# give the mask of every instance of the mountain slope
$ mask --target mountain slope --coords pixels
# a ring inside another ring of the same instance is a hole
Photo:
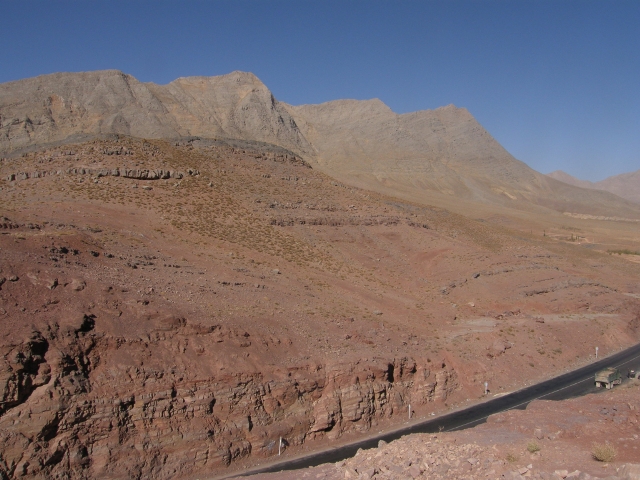
[[[452,106],[398,115],[379,100],[340,100],[319,105],[290,106],[277,101],[266,86],[252,73],[236,72],[224,76],[180,78],[166,85],[140,82],[131,76],[114,70],[84,73],[57,73],[0,85],[0,154],[15,156],[29,148],[113,133],[152,139],[172,139],[189,137],[222,138],[264,142],[286,148],[340,181],[418,202],[438,205],[467,213],[470,204],[537,212],[545,215],[549,209],[561,212],[640,219],[640,207],[608,193],[574,188],[536,172],[509,154],[466,110]]]
[[[633,172],[625,173],[609,177],[606,179],[595,183],[596,188],[608,191],[627,199],[640,204],[640,170]]]
[[[457,203],[463,211],[470,202],[520,209],[538,209],[544,207],[563,212],[586,213],[598,215],[610,215],[615,211],[617,215],[638,218],[639,212],[636,206],[608,193],[588,191],[561,183],[535,171],[509,154],[475,119],[466,109],[450,106],[405,114],[396,114],[379,100],[358,101],[352,100],[341,100],[318,105],[288,106],[301,130],[316,149],[319,167],[327,173],[345,182],[409,199],[437,204],[451,209]]]
[[[370,174],[382,181],[386,178],[409,182],[457,195],[473,195],[474,184],[484,182],[490,175],[492,184],[510,186],[514,175],[528,183],[536,181],[536,173],[522,163],[515,160],[479,125],[466,109],[459,109],[451,105],[431,111],[423,111],[400,115],[396,114],[378,100],[364,101],[339,101],[318,105],[307,105],[290,108],[296,118],[302,118],[301,128],[319,152],[320,162],[330,170],[347,173]],[[353,158],[359,158],[358,169],[354,168]]]
[[[593,182],[586,180],[582,180],[575,177],[561,170],[557,170],[547,174],[547,176],[559,181],[566,183],[570,185],[577,186],[581,188],[595,188]]]
[[[625,173],[609,177],[599,182],[592,182],[579,179],[559,170],[546,175],[550,177],[568,184],[581,187],[606,191],[614,194],[631,202],[640,203],[640,170],[633,172]]]
[[[44,149],[0,161],[0,478],[200,478],[245,471],[243,467],[275,457],[281,437],[288,455],[335,446],[337,442],[405,423],[409,404],[416,420],[483,398],[483,382],[488,381],[495,393],[510,391],[592,358],[594,337],[603,355],[639,341],[640,272],[632,259],[605,253],[613,244],[595,229],[582,230],[591,222],[565,217],[561,226],[541,232],[516,232],[430,206],[423,206],[341,184],[282,149],[260,143],[202,140],[183,141],[147,140],[115,136]],[[618,248],[638,249],[636,224],[629,230],[633,241]]]

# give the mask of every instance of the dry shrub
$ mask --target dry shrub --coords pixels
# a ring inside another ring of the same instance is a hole
[[[608,442],[603,443],[605,444],[593,443],[592,457],[596,460],[602,462],[610,462],[614,460],[617,454],[615,447]]]
[[[541,449],[540,445],[535,441],[530,441],[527,445],[527,451],[530,453],[535,453],[540,451]]]

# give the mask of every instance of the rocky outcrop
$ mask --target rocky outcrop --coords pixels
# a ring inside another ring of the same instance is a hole
[[[417,406],[438,400],[445,401],[449,393],[458,387],[455,372],[444,368],[432,375],[431,370],[425,366],[420,366],[413,360],[408,358],[396,359],[392,362],[379,358],[353,365],[337,367],[333,370],[329,369],[322,395],[313,408],[313,422],[309,433],[326,432],[332,437],[338,437],[341,433],[355,429],[361,431],[368,430],[382,418],[405,413],[409,404]]]
[[[8,410],[26,401],[36,388],[48,383],[51,378],[51,370],[44,357],[48,349],[48,342],[37,332],[33,338],[4,353],[3,359],[2,374],[0,378],[0,383],[3,387],[2,394],[0,398],[0,416]]]
[[[311,148],[286,108],[276,100],[266,86],[251,73],[238,72],[216,77],[200,77],[180,78],[166,85],[139,82],[134,77],[115,70],[79,73],[60,73],[0,84],[0,151],[9,152],[29,146],[63,141],[71,136],[84,135],[124,134],[142,138],[171,138],[195,136],[220,137],[261,141],[278,145],[300,153],[310,153]],[[104,153],[118,155],[128,153],[123,150]]]
[[[369,226],[383,225],[386,226],[397,225],[401,222],[398,217],[384,217],[362,216],[358,217],[354,216],[334,218],[333,217],[283,217],[273,218],[269,221],[271,225],[280,226],[308,225],[319,226],[342,226],[347,225],[354,226],[358,225]]]
[[[96,169],[92,168],[76,167],[63,170],[58,170],[12,173],[6,176],[6,181],[12,181],[32,179],[65,174],[76,175],[88,175],[98,177],[112,176],[116,177],[120,176],[126,178],[141,180],[181,179],[187,175],[196,176],[200,174],[198,170],[194,169],[188,169],[186,174],[178,171],[158,169],[150,169],[106,168]]]
[[[235,372],[186,380],[175,370],[158,370],[150,367],[125,365],[115,359],[128,357],[146,346],[156,352],[194,350],[204,364],[216,363],[217,356],[210,346],[229,343],[236,350],[267,341],[218,326],[204,327],[174,316],[160,319],[155,330],[147,339],[132,340],[96,333],[96,316],[80,313],[59,319],[42,332],[34,331],[30,338],[4,352],[0,389],[2,396],[0,407],[0,471],[7,478],[29,475],[54,476],[64,471],[73,478],[174,477],[225,466],[245,456],[270,456],[277,452],[277,441],[281,436],[289,446],[324,436],[335,438],[352,431],[365,431],[394,415],[405,415],[410,402],[414,409],[431,402],[443,401],[458,387],[456,373],[442,365],[435,371],[411,358],[373,358],[346,365],[307,365],[280,372],[259,371]]]

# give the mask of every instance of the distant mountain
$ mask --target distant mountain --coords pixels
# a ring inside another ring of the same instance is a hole
[[[562,182],[579,187],[584,188],[594,188],[593,182],[588,181],[579,179],[561,170],[557,170],[546,175],[550,177]]]
[[[596,188],[611,192],[621,197],[640,204],[640,170],[633,172],[620,174],[595,183]]]
[[[633,172],[621,174],[609,177],[601,181],[596,182],[592,182],[578,179],[565,172],[558,170],[546,175],[550,177],[568,184],[581,187],[606,191],[612,193],[635,203],[640,203],[640,170]]]
[[[131,76],[115,70],[81,73],[60,73],[0,84],[0,155],[16,155],[26,148],[75,140],[79,137],[117,133],[144,138],[221,137],[270,143],[293,151],[326,173],[345,182],[419,202],[456,206],[459,212],[469,203],[529,210],[551,208],[555,211],[640,218],[639,206],[608,193],[575,187],[538,173],[513,157],[464,109],[451,106],[399,115],[379,100],[340,100],[317,105],[291,106],[276,100],[267,87],[252,73],[236,72],[224,76],[180,78],[166,85],[140,82]]]
[[[528,210],[544,207],[563,212],[584,213],[638,218],[638,207],[611,194],[576,188],[555,180],[535,171],[508,153],[475,119],[466,109],[453,106],[398,115],[378,99],[364,101],[340,100],[317,105],[287,106],[301,131],[316,150],[318,166],[327,173],[348,183],[417,201],[453,207],[458,211],[465,212],[469,203],[489,205]]]

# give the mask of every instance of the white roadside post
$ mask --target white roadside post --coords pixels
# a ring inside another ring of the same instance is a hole
[[[411,417],[411,404],[409,404],[408,407],[408,418],[410,421]]]
[[[484,384],[485,390],[484,395],[485,393],[485,397],[488,393],[488,382],[485,381]]]
[[[278,454],[280,457],[281,453],[282,439],[282,438],[281,436],[279,439],[279,447]]]
[[[598,348],[596,345],[595,350],[595,357],[597,360],[598,356]]]

